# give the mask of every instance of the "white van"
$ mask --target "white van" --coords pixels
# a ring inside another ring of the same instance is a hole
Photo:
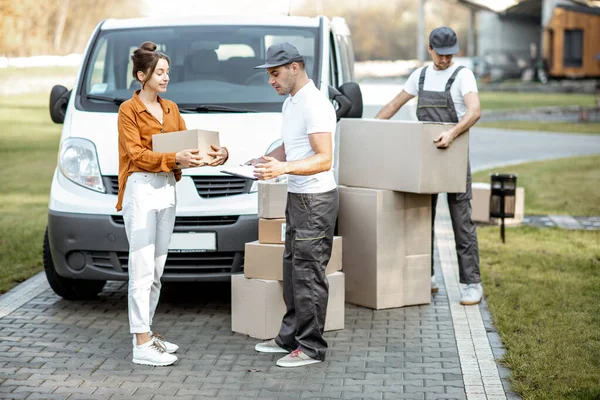
[[[252,68],[264,62],[266,50],[271,44],[285,41],[294,44],[305,57],[308,75],[322,91],[328,94],[336,106],[338,117],[362,117],[362,100],[358,85],[353,83],[354,57],[349,29],[343,19],[278,16],[266,17],[203,17],[115,20],[107,20],[100,23],[90,38],[74,89],[70,91],[61,86],[54,86],[50,99],[50,113],[54,122],[64,124],[60,144],[57,167],[52,182],[43,255],[45,271],[51,287],[60,296],[70,299],[92,298],[101,291],[106,280],[127,280],[128,246],[122,214],[116,211],[118,180],[117,112],[120,104],[140,88],[132,76],[131,52],[145,41],[153,41],[171,60],[170,84],[164,97],[176,102],[188,127],[219,131],[221,144],[228,147],[231,156],[226,165],[237,165],[268,151],[280,139],[281,109],[284,100],[267,82],[267,73]],[[243,269],[245,243],[257,239],[257,182],[221,174],[218,167],[202,167],[184,170],[182,179],[177,185],[177,214],[174,232],[195,234],[203,233],[208,241],[198,241],[198,249],[191,252],[169,252],[163,277],[164,281],[226,280]]]

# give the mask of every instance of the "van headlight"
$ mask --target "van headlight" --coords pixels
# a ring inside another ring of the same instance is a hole
[[[67,178],[73,182],[84,187],[98,192],[105,193],[105,189],[100,171],[95,145],[90,140],[79,138],[68,138],[62,142],[59,154],[58,166],[61,173]]]

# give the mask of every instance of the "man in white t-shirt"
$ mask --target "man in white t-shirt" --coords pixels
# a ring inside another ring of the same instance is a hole
[[[421,121],[447,122],[456,123],[454,127],[442,133],[435,141],[436,146],[441,149],[448,148],[456,138],[474,125],[480,117],[480,105],[477,86],[473,73],[467,68],[453,63],[452,58],[459,50],[455,32],[450,27],[438,27],[430,33],[428,50],[432,57],[433,65],[415,70],[409,77],[403,90],[389,103],[380,110],[376,117],[380,119],[389,119],[409,100],[418,95],[417,117]],[[470,166],[468,165],[466,193],[448,193],[448,202],[455,238],[460,277],[460,282],[467,285],[461,297],[461,304],[466,305],[479,304],[483,295],[480,276],[478,243],[475,225],[471,217],[471,201],[472,195]],[[438,292],[433,267],[433,237],[435,213],[438,194],[433,194],[432,199],[432,293]]]
[[[279,94],[287,96],[282,109],[282,145],[265,156],[249,161],[255,168],[255,176],[259,179],[271,179],[288,173],[288,195],[287,199],[285,249],[283,257],[283,295],[287,311],[283,318],[279,334],[275,339],[255,345],[256,351],[272,353],[290,353],[277,361],[279,367],[296,367],[324,361],[327,344],[323,337],[326,310],[328,301],[328,285],[325,271],[331,255],[334,230],[339,208],[339,196],[333,172],[333,139],[336,129],[336,114],[332,104],[307,76],[303,57],[294,46],[286,42],[268,47],[266,64],[256,67],[266,69],[269,76],[269,82]]]

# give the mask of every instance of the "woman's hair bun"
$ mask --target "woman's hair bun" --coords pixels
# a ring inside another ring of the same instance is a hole
[[[142,49],[149,51],[154,51],[157,49],[157,45],[154,43],[149,41],[145,41],[140,47]]]

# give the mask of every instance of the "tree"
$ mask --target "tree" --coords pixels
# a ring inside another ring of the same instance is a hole
[[[417,8],[420,0],[347,0],[343,2],[331,0],[305,0],[303,4],[292,9],[294,15],[316,16],[320,9],[323,14],[330,17],[337,16],[344,17],[350,28],[357,61],[374,60],[388,60],[411,59],[417,58]],[[466,34],[469,21],[469,13],[467,8],[459,5],[450,0],[427,0],[426,5],[426,34],[436,27],[444,25],[451,26],[457,33],[461,48],[466,49]]]
[[[99,22],[107,18],[137,17],[142,15],[141,2],[133,0],[74,0],[47,0],[43,1],[35,0],[0,0],[0,56],[12,57],[38,55],[63,55],[71,53],[82,53],[90,35]]]

